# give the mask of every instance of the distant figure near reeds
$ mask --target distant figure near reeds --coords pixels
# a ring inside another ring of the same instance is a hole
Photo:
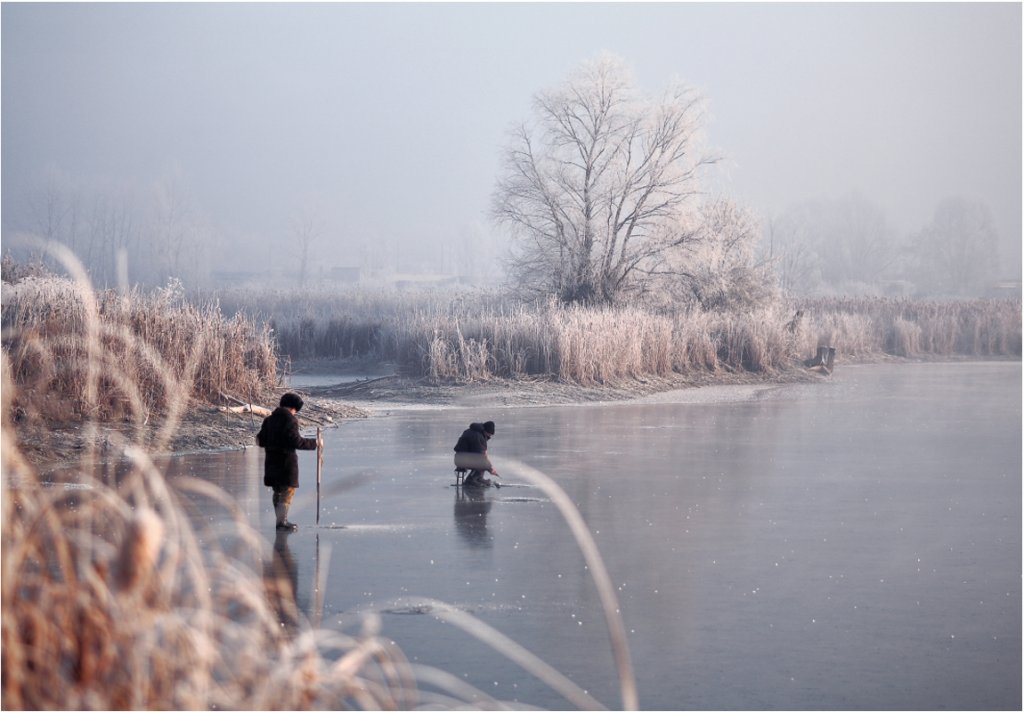
[[[299,485],[299,468],[296,450],[317,450],[317,439],[301,437],[297,415],[303,406],[302,398],[294,393],[286,393],[281,398],[279,407],[263,420],[261,429],[257,436],[257,444],[265,450],[264,485],[272,488],[277,530],[295,531],[298,527],[287,519],[288,511],[295,492]]]
[[[493,421],[488,421],[484,423],[472,423],[462,434],[454,447],[455,455],[454,460],[456,468],[471,470],[463,482],[464,487],[488,486],[492,483],[483,477],[485,471],[496,477],[500,477],[487,456],[487,446],[489,439],[495,434],[495,425]]]

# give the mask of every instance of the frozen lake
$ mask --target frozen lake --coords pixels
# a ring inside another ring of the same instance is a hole
[[[291,518],[302,526],[297,533],[277,537],[276,548],[293,563],[300,607],[309,610],[316,565],[330,567],[323,624],[341,625],[346,614],[365,606],[382,613],[383,630],[411,660],[448,670],[496,698],[561,709],[568,703],[511,662],[461,631],[401,602],[402,597],[425,596],[451,603],[513,638],[613,709],[622,706],[599,598],[575,543],[554,505],[536,487],[508,486],[468,499],[452,486],[451,447],[469,421],[496,420],[491,456],[499,470],[512,457],[547,473],[564,486],[594,534],[617,589],[637,676],[641,708],[655,709],[1021,709],[1021,366],[1020,362],[843,366],[821,383],[778,388],[746,402],[617,404],[596,406],[416,411],[352,422],[326,432],[324,483],[363,473],[369,481],[323,501],[320,524],[344,527],[314,529],[315,458],[301,452],[302,484]],[[270,541],[275,540],[269,493],[262,485],[262,452],[255,450],[173,459],[172,472],[200,475],[227,489]]]

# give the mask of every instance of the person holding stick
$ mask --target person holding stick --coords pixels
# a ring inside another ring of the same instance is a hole
[[[297,450],[318,450],[318,440],[304,437],[300,434],[297,414],[303,406],[302,398],[294,393],[286,393],[281,398],[279,407],[263,420],[257,439],[257,444],[265,450],[264,485],[271,488],[273,492],[272,499],[276,517],[276,530],[295,531],[299,527],[288,521],[287,514],[296,489],[299,485],[299,472]]]

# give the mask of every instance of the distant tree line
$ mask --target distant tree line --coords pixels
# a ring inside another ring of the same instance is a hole
[[[880,295],[974,297],[988,294],[999,274],[998,236],[987,204],[955,196],[939,203],[931,220],[912,235],[899,235],[880,208],[860,195],[805,202],[765,221],[727,195],[709,193],[707,180],[718,159],[705,147],[705,100],[694,88],[675,81],[657,96],[639,91],[623,59],[604,54],[581,65],[560,85],[536,93],[529,118],[511,129],[493,195],[491,218],[507,242],[503,264],[510,294],[529,300],[552,298],[561,303],[597,306],[634,305],[657,309],[739,310],[778,302],[780,296]],[[5,205],[5,249],[21,233],[66,246],[79,257],[97,286],[162,285],[174,278],[189,286],[215,287],[210,273],[222,238],[175,173],[141,189],[87,189],[66,176],[55,174]],[[287,239],[298,285],[307,285],[316,267],[315,253],[331,232],[315,208],[307,205],[290,213]],[[482,242],[480,233],[458,239],[459,269],[481,270],[481,265],[466,258],[491,252],[466,246]],[[382,262],[381,245],[369,240],[359,249],[365,262]],[[23,261],[33,261],[31,247],[16,256]]]
[[[938,204],[930,221],[913,234],[900,236],[888,223],[882,209],[857,194],[838,199],[803,203],[767,222],[762,247],[764,257],[772,263],[780,285],[785,292],[796,295],[878,295],[968,297],[985,296],[1000,277],[998,236],[989,208],[984,202],[959,197],[947,198]]]
[[[65,174],[52,170],[46,177],[9,201],[5,207],[5,253],[15,252],[18,258],[26,262],[38,261],[52,267],[59,266],[41,245],[45,242],[57,243],[70,249],[86,268],[93,283],[100,287],[130,286],[136,284],[161,285],[173,278],[189,284],[201,283],[209,274],[211,248],[216,242],[216,233],[179,176],[169,175],[145,187],[88,186]]]
[[[890,226],[882,210],[859,195],[798,205],[765,223],[726,196],[710,195],[701,182],[716,159],[703,150],[704,99],[694,89],[675,83],[657,97],[642,95],[635,87],[622,60],[608,55],[582,65],[559,87],[536,94],[531,119],[512,130],[495,194],[493,214],[508,229],[513,243],[506,267],[518,292],[552,295],[565,303],[612,304],[628,302],[721,309],[749,308],[782,294],[819,295],[983,296],[998,280],[998,236],[987,204],[962,198],[942,200],[930,222],[913,235],[901,236]]]

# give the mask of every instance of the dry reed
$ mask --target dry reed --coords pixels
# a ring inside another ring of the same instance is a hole
[[[221,393],[243,394],[263,393],[277,384],[277,352],[268,327],[239,315],[225,319],[214,302],[198,305],[188,303],[176,285],[148,294],[135,289],[123,294],[112,290],[95,293],[81,274],[77,280],[53,276],[32,278],[3,286],[3,347],[19,394],[13,405],[20,412],[35,412],[57,422],[84,418],[145,424],[153,413],[165,415],[194,401],[216,402]]]
[[[114,481],[75,469],[73,482],[51,482],[39,476],[19,455],[6,416],[3,431],[3,659],[2,704],[4,709],[270,709],[347,708],[405,709],[417,704],[416,689],[402,654],[371,627],[351,636],[295,625],[283,626],[279,612],[295,599],[287,580],[263,580],[256,553],[246,562],[239,552],[261,552],[258,537],[227,507],[221,519],[234,525],[233,534],[242,544],[230,553],[211,549],[212,535],[202,538],[191,527],[180,503],[181,491],[169,484],[143,451],[122,443],[132,460]]]
[[[423,707],[507,709],[508,705],[440,670],[409,664],[399,648],[381,635],[379,616],[362,613],[355,633],[319,629],[299,611],[288,574],[263,563],[273,556],[229,495],[210,484],[189,478],[169,482],[145,450],[121,438],[114,445],[126,460],[113,472],[82,462],[58,475],[41,476],[20,454],[10,417],[13,386],[5,359],[3,365],[2,490],[2,656],[3,674],[0,703],[4,709],[410,709]],[[511,469],[543,487],[565,516],[594,577],[605,611],[623,690],[622,709],[636,709],[636,687],[617,599],[596,547],[574,505],[549,477],[517,464]],[[601,709],[600,703],[530,652],[470,615],[434,600],[430,612],[480,638],[582,708]],[[203,512],[210,531],[195,531],[190,505]],[[423,683],[438,691],[422,693]]]
[[[796,306],[808,314],[812,330],[828,339],[843,353],[861,356],[868,356],[882,353],[908,357],[930,356],[935,357],[1021,357],[1021,300],[983,299],[948,301],[861,297],[857,298],[829,298],[803,301]]]
[[[869,298],[823,299],[790,303],[773,303],[745,312],[655,311],[637,306],[596,307],[564,306],[551,301],[526,304],[512,302],[495,293],[386,292],[350,289],[336,292],[229,293],[220,299],[241,310],[245,303],[258,304],[273,324],[281,352],[297,357],[364,358],[397,363],[408,374],[438,380],[462,382],[501,378],[553,377],[581,384],[611,384],[634,378],[724,371],[772,374],[790,368],[816,353],[818,345],[832,345],[844,359],[868,359],[886,354],[906,357],[1021,356],[1020,301],[992,300],[941,302]],[[791,318],[798,309],[804,313],[800,320]]]
[[[366,614],[353,634],[316,627],[297,609],[294,588],[284,573],[265,566],[269,547],[249,525],[231,497],[212,485],[188,477],[170,482],[150,456],[143,430],[111,433],[110,451],[121,458],[116,467],[102,464],[88,451],[61,471],[43,475],[21,454],[14,421],[36,418],[37,398],[20,398],[15,376],[28,374],[24,356],[15,361],[5,347],[0,360],[2,421],[0,509],[3,541],[0,583],[2,666],[0,704],[5,709],[409,709],[425,705],[508,707],[446,672],[409,663],[398,648],[380,634],[380,618]],[[142,314],[154,303],[137,294],[130,299],[88,291],[83,274],[72,266],[76,283],[56,282],[47,287],[60,297],[51,303],[59,316],[39,316],[44,301],[17,301],[6,336],[53,371],[28,381],[38,386],[43,379],[64,378],[76,385],[64,397],[77,400],[90,428],[105,414],[100,406],[112,391],[126,399],[133,417],[159,402],[168,416],[162,430],[165,440],[192,397],[203,360],[231,353],[231,345],[212,345],[165,328],[167,312],[199,329],[210,315],[168,304],[175,295],[160,295],[160,315]],[[506,654],[574,701],[590,708],[601,705],[530,653],[480,623],[438,603],[441,614],[493,642]],[[623,683],[623,707],[635,708],[635,689],[614,593],[606,612]],[[607,599],[607,576],[591,539],[580,542],[603,599]],[[199,497],[211,531],[196,531],[187,510]],[[578,537],[582,519],[562,493],[560,506]],[[238,335],[218,321],[222,340]],[[418,681],[427,682],[439,692],[422,693]],[[223,365],[215,359],[205,372],[216,374]],[[472,340],[465,340],[466,358],[474,359]],[[180,360],[163,356],[167,342]],[[25,339],[19,328],[34,330],[34,337]]]

